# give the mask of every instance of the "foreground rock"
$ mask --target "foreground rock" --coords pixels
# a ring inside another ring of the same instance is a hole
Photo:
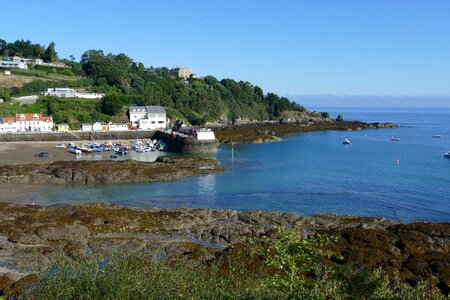
[[[81,259],[89,255],[107,255],[115,251],[144,251],[152,254],[161,259],[193,259],[210,260],[223,251],[222,247],[240,242],[242,237],[264,234],[274,225],[289,225],[301,221],[304,225],[307,233],[319,232],[339,236],[341,240],[334,246],[343,256],[333,258],[334,262],[360,268],[381,268],[391,274],[399,272],[401,278],[413,284],[419,279],[425,279],[445,292],[450,283],[450,223],[415,223],[406,225],[379,218],[369,218],[331,215],[301,216],[294,213],[281,213],[256,211],[244,212],[229,210],[195,209],[141,209],[105,204],[92,204],[41,206],[0,203],[0,264],[5,267],[0,270],[0,289],[4,289],[5,293],[36,278],[34,274],[49,267],[52,260],[62,254],[75,259]]]
[[[327,122],[311,123],[273,123],[253,124],[215,128],[216,139],[221,143],[257,143],[275,141],[279,140],[279,135],[298,133],[315,131],[334,130],[358,130],[369,129],[392,128],[396,128],[400,125],[389,123],[367,123],[355,121],[338,122],[334,121],[325,121]]]
[[[193,158],[180,158],[165,156],[157,158],[156,162],[142,162],[130,160],[118,161],[61,161],[49,164],[0,165],[0,183],[29,184],[93,184],[147,182],[166,181],[172,181],[187,177],[220,172],[223,171],[219,166],[219,162],[213,159]]]

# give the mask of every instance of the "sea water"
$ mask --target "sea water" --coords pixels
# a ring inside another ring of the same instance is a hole
[[[405,222],[420,220],[435,221],[450,221],[450,159],[444,158],[443,153],[450,150],[450,109],[350,109],[322,109],[334,115],[342,112],[345,119],[372,122],[394,122],[400,124],[401,128],[345,131],[324,131],[284,136],[281,142],[246,145],[220,145],[218,154],[210,156],[219,160],[228,172],[183,179],[177,182],[83,186],[54,186],[32,196],[29,201],[44,204],[102,201],[138,207],[196,207],[220,209],[285,211],[292,211],[302,214],[330,213],[372,216],[380,216]],[[342,145],[343,138],[351,139],[351,145]],[[431,138],[435,134],[441,134],[443,138]],[[391,137],[397,137],[400,141],[391,141]]]

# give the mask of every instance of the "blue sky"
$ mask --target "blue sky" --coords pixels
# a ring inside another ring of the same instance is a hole
[[[313,95],[322,94],[345,95],[371,95],[450,96],[450,1],[381,0],[365,1],[358,0],[270,1],[261,0],[197,1],[118,1],[114,0],[84,1],[23,1],[16,2],[10,14],[2,14],[0,37],[10,42],[21,38],[47,45],[53,40],[60,57],[79,56],[88,49],[101,49],[108,53],[124,53],[147,66],[189,66],[200,76],[211,74],[219,78],[230,78],[249,81],[260,86],[266,91],[273,91],[283,95]]]

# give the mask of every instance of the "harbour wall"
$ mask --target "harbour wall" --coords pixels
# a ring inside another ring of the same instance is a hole
[[[0,142],[34,141],[56,141],[67,142],[87,140],[93,141],[102,140],[120,140],[143,139],[147,139],[152,138],[156,131],[112,131],[72,132],[68,131],[66,132],[59,132],[37,133],[24,133],[4,134],[0,134]]]
[[[182,154],[208,154],[217,152],[218,143],[214,140],[198,140],[165,133],[161,131],[125,131],[121,132],[105,131],[92,132],[61,132],[39,133],[27,133],[5,134],[0,134],[0,142],[37,141],[71,142],[82,141],[104,141],[111,140],[158,139],[163,140],[167,145],[169,151]]]
[[[168,146],[168,150],[172,152],[184,154],[206,154],[217,153],[218,147],[218,142],[215,140],[197,140],[192,138],[182,137],[178,135],[169,134],[161,131],[156,131],[153,138],[162,140]]]

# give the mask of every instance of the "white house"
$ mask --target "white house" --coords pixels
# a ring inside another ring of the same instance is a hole
[[[126,123],[110,123],[109,126],[109,131],[127,131],[128,129],[128,124]]]
[[[137,128],[145,130],[163,129],[167,127],[167,123],[166,112],[163,106],[133,106],[129,108],[130,123],[131,122],[133,128]]]
[[[65,98],[72,98],[76,97],[76,93],[74,89],[68,88],[47,88],[47,90],[43,92],[45,96],[55,96]]]
[[[28,69],[28,67],[26,63],[20,61],[16,61],[0,60],[0,68],[11,68],[24,69]]]
[[[14,117],[7,117],[2,119],[2,128],[0,128],[4,132],[51,132],[54,127],[52,116],[44,117],[40,114],[27,113],[25,114],[18,114]]]
[[[108,124],[104,123],[96,122],[92,125],[92,131],[107,131],[108,129]]]
[[[86,93],[78,92],[73,89],[69,88],[47,88],[47,90],[43,92],[43,95],[48,96],[55,96],[63,98],[74,98],[93,99],[100,99],[104,97],[106,95],[103,93]]]
[[[81,127],[81,131],[92,131],[92,124],[82,124]]]
[[[10,133],[17,132],[17,130],[15,122],[11,122],[7,120],[4,118],[0,118],[0,133]]]

